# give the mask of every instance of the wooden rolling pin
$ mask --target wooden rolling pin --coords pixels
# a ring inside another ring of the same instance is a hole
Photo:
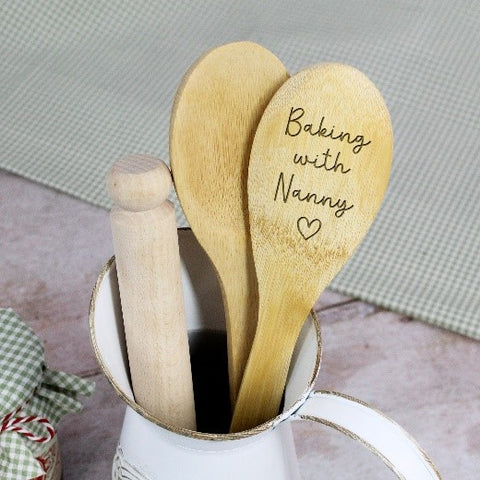
[[[178,241],[174,208],[167,198],[172,186],[170,171],[164,163],[152,157],[136,155],[120,160],[110,169],[107,179],[108,192],[114,203],[110,216],[130,370],[135,398],[138,404],[159,420],[173,426],[194,430],[196,426],[193,389],[187,333],[183,302]]]

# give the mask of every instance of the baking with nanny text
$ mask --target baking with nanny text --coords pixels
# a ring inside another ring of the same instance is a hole
[[[351,147],[351,156],[360,154],[363,148],[372,143],[361,134],[353,134],[348,131],[338,129],[322,115],[317,123],[304,121],[305,109],[301,107],[291,107],[285,127],[284,136],[297,137],[304,135],[330,140],[329,143],[344,142]],[[341,198],[318,192],[305,191],[299,183],[294,173],[287,174],[281,170],[278,177],[273,200],[286,203],[292,199],[301,202],[306,202],[325,207],[332,210],[336,218],[340,219],[345,213],[354,208],[354,204],[345,198]],[[332,145],[319,152],[294,152],[292,160],[292,164],[306,168],[310,168],[339,175],[348,175],[352,168],[345,165],[341,155],[345,153],[345,149],[339,151]],[[304,216],[297,219],[296,228],[305,240],[312,238],[321,230],[322,222],[319,218],[308,218]]]

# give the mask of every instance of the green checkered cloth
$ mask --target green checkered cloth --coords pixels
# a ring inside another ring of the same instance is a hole
[[[79,412],[83,407],[78,399],[78,395],[90,396],[94,389],[94,383],[70,374],[51,370],[46,366],[43,346],[39,338],[12,309],[0,309],[0,479],[5,480],[26,480],[40,476],[45,473],[37,457],[48,448],[48,444],[37,442],[22,433],[3,428],[7,418],[18,419],[33,416],[47,420],[55,428],[62,417],[69,413]],[[45,424],[36,421],[18,424],[36,437],[45,437]]]
[[[315,63],[330,61],[351,64],[367,74],[383,93],[391,114],[395,140],[394,160],[390,184],[380,215],[355,255],[330,285],[335,290],[476,338],[480,338],[480,166],[480,116],[480,2],[440,0],[382,2],[347,0],[332,1],[304,0],[293,6],[290,0],[147,1],[141,2],[83,0],[30,2],[3,1],[0,8],[0,167],[61,190],[105,208],[111,207],[105,189],[105,176],[110,164],[128,153],[147,153],[168,161],[168,137],[171,106],[182,76],[197,58],[211,47],[238,40],[252,40],[273,51],[292,73]],[[187,224],[176,200],[178,226]]]

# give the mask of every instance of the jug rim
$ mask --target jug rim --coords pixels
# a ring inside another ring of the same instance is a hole
[[[91,294],[89,310],[89,331],[91,344],[97,361],[104,374],[116,393],[125,404],[144,418],[158,426],[180,435],[196,439],[221,441],[241,439],[259,434],[275,427],[292,415],[304,402],[313,389],[320,369],[322,354],[322,341],[320,324],[316,312],[312,309],[305,321],[313,321],[315,330],[317,345],[315,364],[307,387],[289,408],[267,421],[247,430],[233,433],[213,433],[201,432],[171,425],[155,417],[124,392],[110,371],[104,359],[100,348],[98,344],[95,326],[95,315],[97,298],[102,283],[109,272],[115,265],[115,256],[113,255],[101,270]]]

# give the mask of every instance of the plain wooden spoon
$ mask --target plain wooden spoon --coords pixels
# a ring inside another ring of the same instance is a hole
[[[290,78],[273,97],[260,122],[253,143],[248,175],[248,195],[251,237],[259,290],[259,317],[257,330],[234,412],[231,431],[240,431],[254,427],[274,417],[278,412],[293,349],[300,330],[316,299],[352,254],[375,218],[388,183],[393,147],[392,129],[388,110],[379,92],[370,80],[354,68],[339,64],[324,64],[307,69]]]
[[[195,235],[215,266],[220,278],[226,314],[229,361],[229,376],[232,405],[235,401],[253,339],[257,319],[258,295],[248,228],[247,183],[248,162],[254,134],[264,109],[275,92],[289,78],[285,68],[271,52],[252,42],[239,42],[221,46],[210,51],[200,58],[186,74],[177,93],[172,113],[170,132],[170,160],[176,190],[186,216]]]

